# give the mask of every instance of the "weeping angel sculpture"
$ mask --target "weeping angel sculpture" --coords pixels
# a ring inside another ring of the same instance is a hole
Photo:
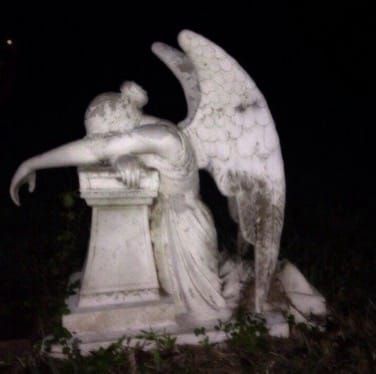
[[[285,183],[283,162],[278,137],[273,120],[264,97],[253,81],[238,63],[221,48],[202,36],[190,31],[182,31],[178,38],[179,45],[185,53],[161,43],[155,43],[152,48],[153,52],[168,66],[179,80],[183,87],[188,106],[188,116],[178,126],[190,139],[194,149],[199,168],[206,169],[214,179],[220,192],[228,198],[230,214],[239,226],[238,245],[242,252],[246,242],[254,246],[255,270],[255,293],[254,305],[256,313],[263,311],[271,281],[277,262],[284,213],[285,195]]]
[[[19,205],[18,191],[22,184],[29,183],[30,192],[35,188],[35,171],[43,168],[100,164],[104,162],[121,172],[125,183],[131,186],[138,185],[141,166],[158,170],[160,177],[159,195],[151,217],[154,252],[159,281],[163,289],[172,296],[179,315],[198,321],[229,317],[234,309],[228,300],[232,291],[226,290],[221,276],[214,224],[208,210],[200,200],[198,168],[206,169],[213,177],[221,193],[228,198],[230,214],[239,226],[239,247],[244,248],[244,243],[253,245],[255,254],[253,310],[259,314],[270,310],[267,300],[269,290],[276,268],[283,221],[285,194],[284,170],[278,136],[265,99],[253,81],[237,62],[222,49],[202,36],[190,31],[181,31],[178,40],[183,52],[161,43],[153,44],[152,50],[172,71],[182,84],[188,106],[188,117],[176,126],[167,121],[146,115],[141,111],[148,99],[145,91],[134,82],[126,82],[121,88],[121,93],[110,93],[97,96],[86,111],[85,123],[88,136],[25,161],[17,170],[11,184],[11,197]],[[297,270],[293,270],[301,286],[296,295],[303,293],[317,296]],[[316,310],[324,311],[324,301],[320,298]],[[308,314],[314,309],[303,300]],[[285,277],[284,284],[297,284]],[[240,282],[230,282],[230,288],[236,284]]]
[[[27,160],[20,165],[12,180],[10,190],[11,196],[16,205],[20,204],[19,189],[22,184],[28,183],[30,192],[35,189],[35,171],[42,169],[56,167],[97,165],[104,162],[120,172],[124,183],[129,187],[136,187],[140,180],[140,169],[145,168],[158,170],[160,178],[159,195],[151,215],[151,226],[154,255],[161,289],[173,299],[177,317],[186,324],[193,325],[216,318],[228,318],[231,313],[222,294],[222,287],[218,269],[218,255],[215,228],[210,213],[199,197],[199,180],[198,169],[193,149],[188,137],[174,125],[167,121],[143,114],[141,109],[148,101],[146,92],[134,82],[125,82],[121,88],[121,93],[106,93],[98,96],[91,102],[85,116],[85,122],[87,134],[85,138],[69,143]]]

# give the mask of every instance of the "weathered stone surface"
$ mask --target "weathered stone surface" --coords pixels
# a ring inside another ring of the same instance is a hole
[[[82,277],[78,303],[79,307],[98,306],[159,299],[159,289],[150,236],[148,210],[153,198],[157,196],[158,186],[158,177],[156,172],[150,172],[141,179],[139,188],[130,190],[119,181],[115,172],[108,168],[92,168],[79,170],[81,196],[93,207],[89,249]]]
[[[175,309],[171,300],[167,298],[163,300],[121,304],[117,305],[110,305],[98,307],[80,308],[76,308],[77,296],[74,296],[69,299],[68,303],[71,313],[67,315],[63,316],[63,326],[69,330],[74,336],[79,338],[83,342],[87,341],[98,340],[105,341],[111,338],[119,338],[123,336],[137,333],[141,330],[158,329],[175,326]]]

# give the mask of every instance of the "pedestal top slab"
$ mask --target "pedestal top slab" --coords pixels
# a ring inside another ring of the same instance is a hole
[[[87,200],[88,203],[96,203],[101,205],[126,204],[128,200],[134,205],[139,201],[145,204],[145,199],[151,199],[157,197],[159,186],[159,176],[157,171],[153,170],[142,170],[138,188],[128,188],[122,181],[121,174],[109,166],[94,166],[90,167],[79,167],[78,171],[81,197]]]

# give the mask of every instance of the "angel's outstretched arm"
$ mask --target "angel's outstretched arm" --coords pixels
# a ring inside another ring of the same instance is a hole
[[[20,205],[19,194],[19,188],[25,183],[29,183],[29,191],[32,192],[35,187],[35,172],[40,169],[69,166],[77,166],[87,164],[93,164],[98,161],[98,157],[92,150],[88,140],[82,139],[58,147],[40,155],[28,159],[21,164],[18,168],[12,179],[10,189],[10,194],[12,199],[16,205]]]
[[[161,146],[158,141],[151,136],[146,136],[138,131],[134,132],[110,137],[91,139],[86,138],[63,145],[40,155],[31,158],[23,162],[19,167],[13,177],[10,188],[10,194],[12,199],[16,205],[20,205],[18,189],[25,183],[29,183],[29,191],[32,192],[35,187],[35,172],[41,169],[71,166],[77,166],[95,164],[105,160],[110,161],[126,154],[155,153],[159,153]]]

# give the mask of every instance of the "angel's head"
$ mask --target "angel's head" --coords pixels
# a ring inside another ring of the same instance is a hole
[[[142,115],[141,108],[146,104],[148,100],[146,92],[140,86],[133,82],[124,82],[121,87],[121,93],[110,92],[99,95],[90,103],[85,115],[85,126],[88,135],[101,135],[126,132],[131,130],[140,124]]]
[[[148,102],[148,97],[147,93],[141,86],[136,83],[132,81],[125,81],[121,86],[120,88],[121,94],[122,99],[126,102],[135,107],[138,109],[142,109]]]

